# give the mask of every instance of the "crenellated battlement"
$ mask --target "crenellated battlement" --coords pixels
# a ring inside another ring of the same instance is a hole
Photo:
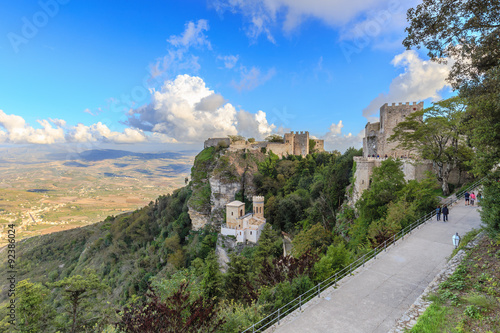
[[[253,200],[251,201],[256,202],[264,202],[264,196],[253,196]]]

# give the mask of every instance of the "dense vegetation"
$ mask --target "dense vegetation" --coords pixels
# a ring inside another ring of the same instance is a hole
[[[226,272],[222,273],[214,251],[218,233],[210,226],[196,232],[192,230],[188,212],[188,202],[193,202],[193,184],[203,184],[203,178],[222,165],[220,147],[204,149],[197,157],[190,184],[132,213],[110,218],[93,226],[26,240],[19,248],[19,275],[24,293],[20,300],[24,307],[17,309],[23,318],[38,318],[42,307],[43,317],[36,321],[18,320],[19,332],[37,331],[42,327],[45,332],[65,331],[74,332],[110,329],[127,332],[158,329],[159,321],[147,309],[155,308],[168,314],[175,308],[192,309],[177,314],[179,320],[169,326],[179,330],[196,320],[199,329],[229,332],[236,332],[288,302],[320,281],[346,266],[367,248],[390,236],[416,216],[435,204],[431,190],[436,185],[430,181],[405,183],[399,161],[387,160],[375,171],[371,189],[363,194],[357,208],[358,215],[343,202],[353,175],[353,156],[361,155],[360,151],[350,149],[342,155],[335,153],[315,153],[305,157],[291,156],[281,159],[271,152],[259,165],[252,179],[266,201],[265,213],[268,223],[257,246],[245,248],[241,254],[233,253]],[[293,255],[283,257],[281,230],[293,237]],[[228,163],[227,170],[215,171],[235,173]],[[87,303],[89,296],[95,297],[98,301]],[[240,200],[251,202],[242,192]],[[195,313],[205,313],[206,322]],[[0,327],[7,328],[6,319]],[[391,195],[377,195],[384,191]]]

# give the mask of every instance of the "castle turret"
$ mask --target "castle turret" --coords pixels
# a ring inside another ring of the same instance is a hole
[[[253,196],[253,213],[254,217],[257,217],[264,218],[264,197],[262,196]]]

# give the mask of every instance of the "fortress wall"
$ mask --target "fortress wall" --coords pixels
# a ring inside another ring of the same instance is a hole
[[[282,143],[267,143],[267,151],[272,151],[272,152],[280,157],[285,156],[292,154],[293,154],[293,150],[291,145],[290,144]]]

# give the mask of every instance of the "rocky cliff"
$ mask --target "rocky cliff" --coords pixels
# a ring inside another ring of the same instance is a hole
[[[231,151],[227,149],[214,147],[208,147],[198,154],[195,159],[191,174],[191,186],[193,193],[188,203],[189,210],[188,212],[192,222],[192,226],[193,230],[199,230],[208,224],[221,225],[225,218],[225,204],[236,199],[241,201],[254,195],[256,190],[253,184],[253,176],[257,169],[258,163],[264,160],[265,156],[263,153],[256,151],[249,152],[245,150]]]

